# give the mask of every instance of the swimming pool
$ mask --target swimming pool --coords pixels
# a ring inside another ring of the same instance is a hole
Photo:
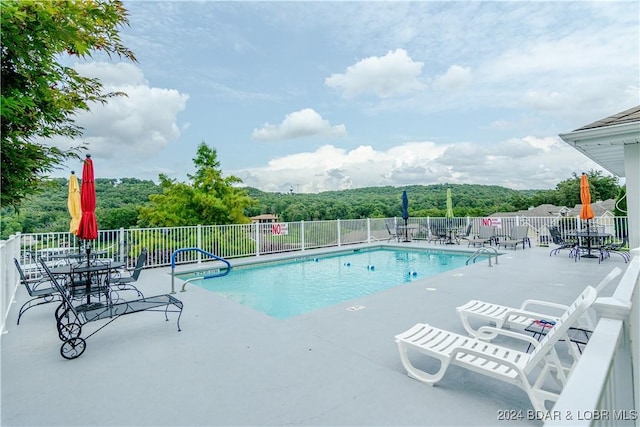
[[[234,267],[229,275],[211,279],[196,279],[190,283],[216,293],[226,298],[251,307],[275,318],[284,319],[394,287],[416,280],[435,275],[464,266],[470,254],[435,250],[411,250],[384,248],[378,248],[311,257],[301,257],[290,260],[238,267]],[[184,279],[189,276],[177,276]]]

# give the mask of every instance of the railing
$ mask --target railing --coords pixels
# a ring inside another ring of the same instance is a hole
[[[385,220],[400,225],[404,223],[401,218],[295,222],[272,224],[244,224],[134,229],[100,230],[97,239],[88,243],[95,249],[107,251],[109,258],[127,262],[131,267],[143,247],[149,248],[147,267],[169,266],[172,251],[185,247],[197,247],[225,258],[244,257],[370,242],[388,240],[389,234],[385,225]],[[509,235],[514,226],[529,225],[528,237],[533,244],[542,246],[552,244],[548,226],[557,226],[563,235],[585,228],[585,223],[574,217],[515,217],[491,218],[496,225],[496,234]],[[84,243],[67,233],[55,233],[34,233],[22,235],[20,259],[22,265],[35,265],[37,256],[47,258],[56,251],[80,251]],[[431,230],[444,227],[466,229],[467,225],[472,225],[471,235],[477,235],[481,226],[487,222],[486,218],[469,217],[448,219],[447,218],[409,218],[408,223],[414,230],[414,239],[427,239]],[[591,226],[620,238],[627,233],[627,217],[604,216],[593,220]],[[177,263],[198,262],[200,254],[181,254]]]
[[[635,426],[640,425],[640,272],[640,251],[636,248],[631,262],[612,297],[597,299],[594,306],[599,318],[591,338],[553,409],[544,419],[549,420],[544,426],[590,425]]]
[[[492,267],[491,259],[492,253],[495,255],[495,264],[498,265],[498,252],[497,248],[491,246],[489,247],[483,247],[479,248],[467,259],[465,264],[468,265],[471,261],[475,262],[481,255],[488,255],[488,267]]]
[[[175,295],[175,261],[178,254],[186,252],[196,252],[199,254],[205,255],[209,258],[222,262],[225,266],[225,272],[220,272],[219,268],[217,272],[203,275],[197,278],[200,279],[206,279],[225,276],[229,274],[232,268],[229,261],[196,247],[191,248],[184,248],[174,251],[171,256],[171,293]],[[184,282],[181,292],[184,292],[186,284],[193,279],[189,279]]]

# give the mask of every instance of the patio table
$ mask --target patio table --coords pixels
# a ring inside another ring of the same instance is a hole
[[[72,260],[76,260],[80,261],[86,260],[86,255],[87,257],[85,250],[80,252],[71,252],[61,253],[55,254],[50,256],[50,259],[55,260],[65,260],[69,261]],[[104,250],[99,250],[97,251],[91,251],[90,255],[91,259],[95,259],[104,255],[108,254],[108,251]]]
[[[580,257],[589,258],[600,258],[600,257],[591,253],[592,248],[596,248],[599,249],[604,243],[604,242],[612,237],[612,235],[608,233],[603,233],[596,231],[591,231],[587,232],[586,231],[582,232],[578,232],[568,233],[567,236],[570,237],[577,238],[579,242],[579,246],[583,248],[582,241],[586,239],[586,244],[587,254]],[[595,241],[596,245],[593,244]]]
[[[458,228],[456,227],[448,227],[447,229],[446,227],[447,237],[445,243],[446,244],[455,244],[456,242],[454,241],[453,232],[458,230]]]
[[[99,277],[100,274],[108,274],[111,270],[115,270],[125,266],[124,262],[117,261],[115,262],[99,262],[88,264],[84,262],[72,264],[67,264],[55,267],[50,270],[51,274],[58,276],[69,276],[70,280],[73,274],[87,275],[81,279],[85,282],[86,287],[85,291],[87,298],[87,304],[91,304],[91,290],[92,276],[95,275]]]
[[[418,226],[414,224],[403,226],[405,225],[398,225],[397,227],[398,241],[400,241],[400,238],[404,238],[403,242],[409,242],[413,236],[414,231],[418,230]]]

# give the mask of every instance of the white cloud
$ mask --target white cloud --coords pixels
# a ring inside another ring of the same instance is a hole
[[[404,49],[397,49],[393,52],[389,51],[384,57],[372,57],[366,58],[347,68],[346,72],[342,74],[335,73],[325,79],[325,85],[342,92],[344,97],[349,98],[368,93],[373,93],[380,98],[387,98],[404,95],[423,90],[426,85],[419,80],[424,63],[413,61]]]
[[[552,188],[561,180],[571,176],[571,172],[596,168],[595,164],[555,137],[540,138],[528,136],[520,139],[512,139],[490,146],[464,142],[442,145],[426,141],[405,143],[386,150],[377,150],[370,146],[360,146],[352,150],[347,150],[330,145],[325,145],[312,152],[302,152],[273,159],[264,167],[233,171],[234,175],[241,177],[246,185],[256,187],[266,191],[286,191],[291,187],[300,192],[316,192],[372,186],[448,183],[470,183],[488,185],[499,185],[515,189]]]
[[[328,122],[330,121],[323,119],[315,110],[308,108],[287,114],[283,120],[279,125],[274,125],[267,123],[260,129],[255,129],[252,133],[252,138],[256,140],[262,140],[266,141],[277,140],[282,140],[317,136],[334,137],[340,137],[346,135],[346,127],[342,124],[333,126]]]
[[[452,65],[445,74],[437,77],[434,82],[434,86],[440,89],[449,90],[457,90],[469,84],[472,79],[471,69],[468,67],[464,67],[457,65]]]
[[[81,141],[87,144],[89,153],[96,159],[119,159],[118,170],[111,171],[110,176],[130,176],[135,174],[131,168],[143,155],[147,160],[157,155],[172,142],[177,141],[181,133],[177,120],[178,113],[184,110],[189,96],[174,89],[151,87],[144,77],[143,72],[135,65],[124,63],[113,64],[95,62],[74,66],[82,75],[99,78],[106,91],[121,91],[128,95],[110,98],[106,104],[94,104],[88,112],[81,112],[76,115],[76,123],[84,129]],[[79,141],[57,139],[55,145],[65,148],[79,145]]]

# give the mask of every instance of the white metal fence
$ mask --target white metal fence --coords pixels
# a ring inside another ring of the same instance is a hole
[[[107,251],[106,257],[132,264],[143,247],[148,249],[147,267],[169,266],[171,254],[179,248],[196,247],[224,258],[233,258],[338,246],[384,240],[391,237],[386,225],[405,225],[401,218],[382,219],[361,219],[263,224],[216,225],[135,229],[100,230],[95,241],[87,242],[94,250]],[[585,227],[584,222],[575,217],[555,217],[521,217],[489,218],[467,217],[449,219],[443,218],[409,218],[408,222],[414,239],[428,239],[435,230],[450,227],[464,229],[471,224],[471,234],[477,234],[481,226],[491,223],[495,228],[496,234],[508,236],[513,226],[529,225],[529,238],[534,245],[547,245],[552,244],[548,226],[556,226],[565,234]],[[27,272],[34,267],[38,257],[42,257],[46,260],[54,260],[59,253],[83,250],[83,243],[67,232],[22,234],[20,241],[20,252],[18,258]],[[603,216],[592,221],[591,227],[620,238],[627,234],[627,217]],[[178,256],[177,264],[199,261],[200,253],[185,252]]]

